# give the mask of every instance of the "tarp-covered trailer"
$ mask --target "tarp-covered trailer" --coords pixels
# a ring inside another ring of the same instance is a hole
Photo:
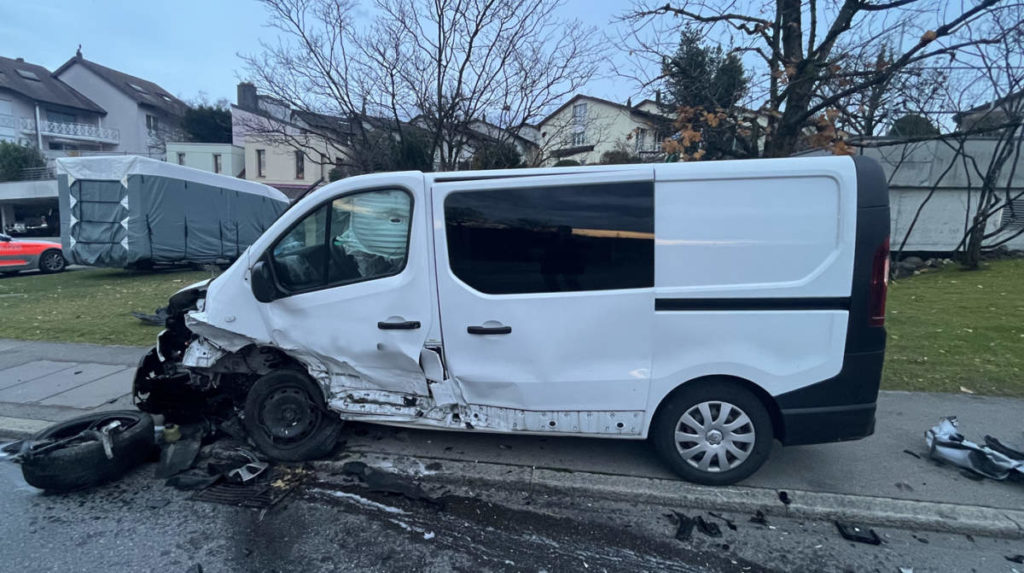
[[[288,198],[278,190],[262,184],[137,156],[100,156],[57,159],[62,242],[64,255],[71,263],[107,267],[147,267],[161,264],[204,263],[226,263],[234,260],[288,208]]]

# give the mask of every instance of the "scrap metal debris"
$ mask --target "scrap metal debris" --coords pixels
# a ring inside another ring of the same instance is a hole
[[[871,529],[859,525],[837,521],[834,521],[835,524],[841,536],[850,541],[874,545],[881,545],[881,538]]]
[[[997,480],[1004,480],[1013,475],[1019,478],[1024,478],[1024,453],[1007,446],[991,436],[985,436],[985,446],[967,440],[960,432],[957,418],[953,416],[942,419],[936,426],[925,432],[925,440],[929,450],[929,456],[935,460],[951,463],[977,475]]]
[[[370,467],[365,463],[357,461],[353,461],[342,464],[342,474],[356,478],[370,490],[383,493],[403,496],[412,501],[421,501],[438,507],[442,505],[440,501],[425,492],[420,486],[409,479],[399,475],[378,470]]]
[[[722,521],[723,521],[730,530],[735,531],[738,529],[734,521],[714,512],[708,512],[709,516],[713,517]]]
[[[167,307],[156,308],[153,314],[149,314],[138,311],[132,311],[131,314],[134,317],[147,324],[157,326],[164,326],[169,315]]]
[[[716,523],[706,520],[701,515],[696,518],[697,529],[702,533],[710,537],[721,537],[722,533],[720,528]]]
[[[675,535],[675,539],[682,541],[689,541],[692,537],[693,530],[696,524],[696,520],[679,512],[674,512],[671,514],[666,514],[672,521],[678,525]]]

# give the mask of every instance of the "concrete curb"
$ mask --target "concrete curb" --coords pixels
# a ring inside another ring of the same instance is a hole
[[[707,487],[673,480],[579,472],[484,462],[469,462],[440,458],[399,456],[369,452],[349,452],[347,459],[313,462],[315,469],[327,473],[338,473],[344,463],[357,460],[382,471],[397,473],[413,477],[425,485],[495,487],[532,493],[555,492],[562,494],[582,495],[618,501],[629,501],[706,510],[751,513],[761,510],[767,515],[828,521],[835,520],[851,521],[866,525],[895,527],[949,533],[978,535],[1024,540],[1024,511],[976,506],[791,490],[787,490],[791,503],[787,505],[780,502],[778,490],[749,487]],[[440,461],[441,470],[427,470],[424,465]]]

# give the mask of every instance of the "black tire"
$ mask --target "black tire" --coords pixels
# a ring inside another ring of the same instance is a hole
[[[303,373],[296,370],[281,370],[265,375],[256,381],[247,395],[244,412],[244,424],[251,439],[261,451],[274,460],[293,462],[320,458],[330,453],[336,444],[342,425],[341,420],[326,408],[321,390],[316,383]]]
[[[125,430],[111,432],[113,459],[107,459],[101,442],[94,440],[80,442],[33,455],[28,455],[21,465],[25,481],[35,487],[52,492],[67,492],[94,486],[119,478],[131,469],[145,461],[155,447],[153,418],[148,414],[132,410],[95,413],[78,417],[56,424],[34,436],[31,441],[66,438],[77,434],[106,420],[118,419],[130,424]]]
[[[653,421],[650,436],[657,451],[668,466],[685,480],[706,485],[730,485],[751,476],[769,457],[773,444],[773,426],[767,409],[758,396],[733,380],[709,380],[686,384],[667,398]],[[699,410],[706,406],[709,413],[707,424]],[[677,446],[677,428],[684,437]],[[683,415],[689,413],[693,416],[687,422],[682,421]],[[703,431],[694,428],[693,421],[704,427]],[[684,451],[692,452],[684,457]],[[720,419],[724,412],[726,419]]]
[[[39,260],[39,269],[42,273],[47,274],[62,272],[66,267],[66,262],[60,250],[52,249],[42,253]]]

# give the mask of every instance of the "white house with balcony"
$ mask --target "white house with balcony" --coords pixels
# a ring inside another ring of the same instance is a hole
[[[598,164],[606,152],[624,152],[643,161],[656,159],[662,154],[661,141],[668,134],[672,118],[662,114],[660,105],[652,100],[646,100],[634,106],[630,103],[622,104],[583,94],[577,94],[541,121],[538,126],[539,137],[537,141],[544,158],[543,163],[549,165],[565,160],[585,164]]]
[[[86,59],[79,50],[75,56],[53,72],[54,77],[90,99],[107,112],[104,123],[105,127],[117,129],[120,135],[115,150],[122,153],[165,159],[167,142],[183,140],[180,124],[188,105],[157,84],[123,72],[106,67]]]
[[[47,160],[71,154],[114,152],[120,144],[120,131],[109,124],[107,111],[82,93],[56,78],[44,67],[26,62],[22,58],[13,59],[0,57],[0,140],[36,147]],[[17,181],[0,183],[0,230],[17,234],[34,234],[52,236],[56,234],[57,185],[50,160],[49,166],[25,170]]]
[[[78,91],[53,76],[46,68],[26,62],[22,58],[14,59],[0,57],[0,139],[37,147],[48,158],[62,156],[64,151],[113,151],[120,143],[119,130],[108,125],[106,110]]]

